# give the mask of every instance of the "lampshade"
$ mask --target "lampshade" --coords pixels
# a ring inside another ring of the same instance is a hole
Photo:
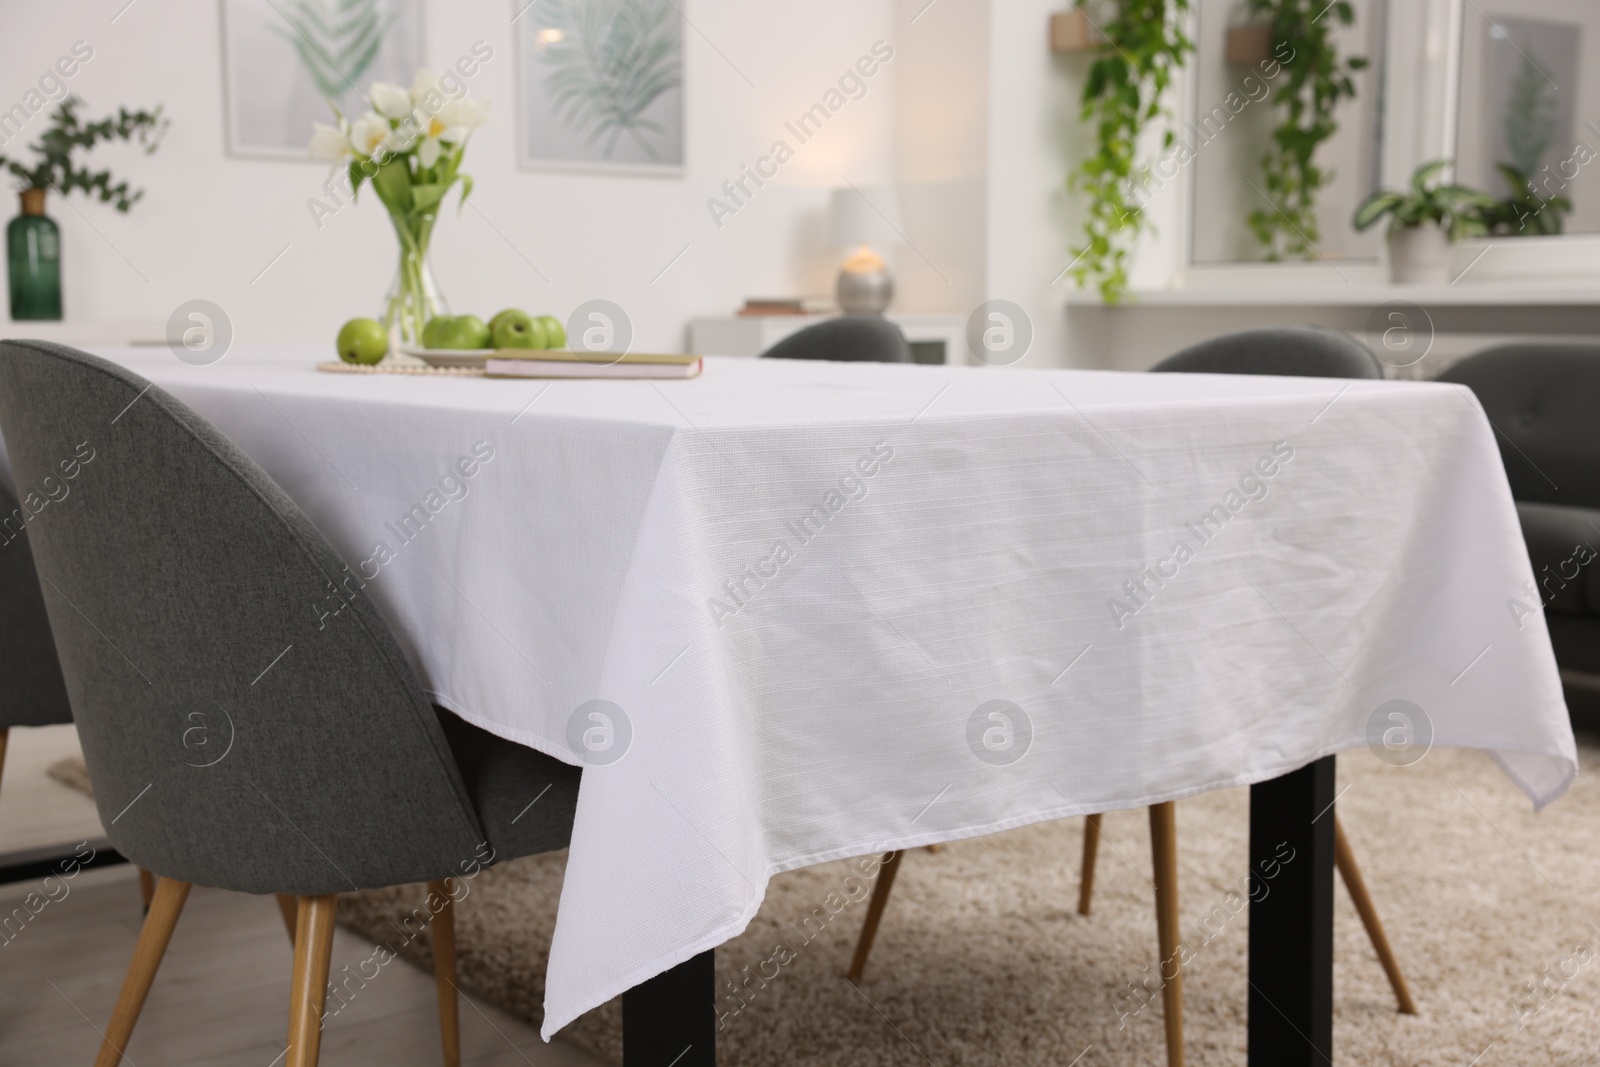
[[[848,188],[833,189],[830,202],[830,243],[840,246],[865,245],[883,247],[901,243],[904,226],[901,216],[898,194],[892,186]]]

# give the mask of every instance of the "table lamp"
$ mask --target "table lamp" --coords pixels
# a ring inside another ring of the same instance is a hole
[[[893,280],[882,256],[873,250],[873,245],[882,248],[904,241],[897,192],[891,187],[858,190],[855,186],[833,190],[830,203],[830,239],[833,244],[854,249],[841,265],[836,288],[838,303],[845,314],[882,315],[894,296]]]

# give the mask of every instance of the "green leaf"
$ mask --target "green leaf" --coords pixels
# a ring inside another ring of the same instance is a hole
[[[436,207],[449,189],[449,185],[445,183],[413,184],[410,189],[411,197],[411,210],[418,212],[426,212]]]
[[[472,192],[474,185],[474,181],[471,175],[465,174],[459,174],[461,190],[458,205],[458,213],[463,209],[468,197]]]
[[[408,160],[404,157],[395,157],[382,164],[371,179],[375,191],[390,213],[402,214],[412,209],[412,187]]]
[[[1107,60],[1101,60],[1093,64],[1086,79],[1082,95],[1086,102],[1099,97],[1104,90],[1107,77],[1105,67]]]
[[[1396,210],[1405,202],[1405,198],[1393,192],[1378,192],[1367,198],[1359,207],[1353,218],[1353,225],[1356,230],[1364,232],[1385,215]]]
[[[1495,165],[1512,191],[1513,196],[1519,195],[1528,191],[1529,180],[1523,172],[1511,164],[1502,162]]]
[[[1451,161],[1447,159],[1439,159],[1421,165],[1414,172],[1411,178],[1411,186],[1415,193],[1420,196],[1426,192],[1428,183],[1450,165]]]

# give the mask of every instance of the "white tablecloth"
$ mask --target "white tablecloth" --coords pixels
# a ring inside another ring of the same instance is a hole
[[[1544,621],[1508,605],[1538,601],[1492,430],[1469,392],[1436,384],[709,360],[702,378],[686,382],[513,382],[315,374],[313,351],[240,351],[200,369],[157,351],[107,353],[175,393],[245,448],[299,503],[367,582],[435,700],[490,731],[587,766],[548,974],[545,1035],[636,983],[740,933],[758,907],[771,874],[829,859],[976,835],[1045,819],[1134,806],[1274,777],[1326,754],[1366,747],[1374,710],[1397,698],[1421,707],[1437,744],[1487,749],[1537,806],[1559,796],[1575,774],[1575,750]]]

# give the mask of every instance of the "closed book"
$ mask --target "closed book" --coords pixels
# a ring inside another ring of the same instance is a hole
[[[599,366],[621,363],[634,364],[690,364],[702,358],[697,354],[629,352],[625,353],[573,351],[568,349],[497,349],[490,353],[491,359],[524,362],[578,362]]]
[[[545,378],[686,379],[700,375],[703,364],[700,356],[650,356],[646,358],[625,357],[614,363],[589,362],[582,358],[548,358],[556,353],[546,353],[543,358],[514,358],[492,357],[486,361],[485,377]],[[597,358],[590,354],[589,361]]]

